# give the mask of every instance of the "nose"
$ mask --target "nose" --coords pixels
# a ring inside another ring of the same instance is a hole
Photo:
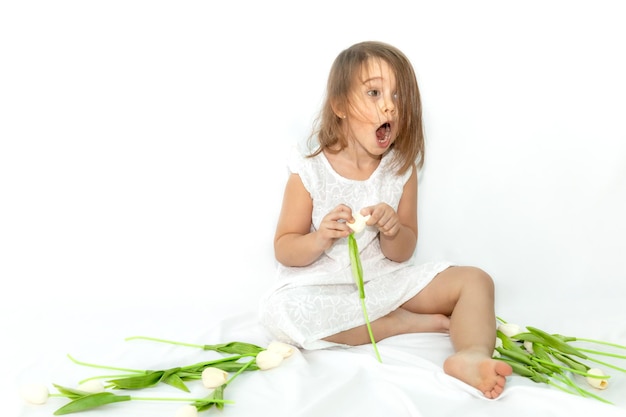
[[[382,101],[381,99],[382,105],[382,109],[383,113],[392,113],[396,110],[395,102],[394,98],[392,94],[384,94]]]

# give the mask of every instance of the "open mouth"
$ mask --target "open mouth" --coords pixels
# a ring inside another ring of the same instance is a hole
[[[376,134],[378,142],[382,143],[389,140],[391,135],[391,127],[390,123],[387,122],[383,124],[376,130]]]

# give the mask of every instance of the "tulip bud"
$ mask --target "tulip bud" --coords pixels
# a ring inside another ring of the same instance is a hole
[[[258,353],[256,357],[256,363],[260,370],[266,370],[277,367],[282,362],[284,358],[283,358],[282,354],[273,351],[267,350]]]
[[[512,337],[518,334],[523,332],[520,326],[516,324],[510,323],[503,323],[498,325],[497,329],[512,340],[518,340],[514,338]]]
[[[293,353],[295,348],[291,345],[284,343],[276,341],[273,341],[268,345],[267,350],[270,351],[275,352],[279,354],[284,358],[286,358],[290,357]]]
[[[608,380],[606,379],[595,378],[587,375],[586,380],[588,384],[595,388],[600,389],[606,389],[608,386]],[[605,376],[604,372],[600,369],[596,368],[592,368],[587,371],[588,374],[600,376]]]
[[[21,395],[24,400],[31,404],[40,405],[46,403],[49,396],[49,390],[45,385],[41,384],[37,384],[33,383],[21,387],[20,392]]]
[[[82,383],[78,386],[78,390],[79,390],[91,393],[96,393],[103,392],[104,390],[104,386],[101,381],[94,380],[90,380]]]
[[[500,352],[498,350],[494,349],[492,354],[492,358],[500,358],[501,356]]]
[[[527,352],[531,354],[534,354],[533,343],[530,341],[524,341],[523,344],[524,347]]]
[[[176,413],[175,417],[197,417],[198,415],[198,411],[196,407],[192,405],[187,405],[178,409],[177,413]]]
[[[496,337],[495,346],[496,348],[501,347],[503,347],[503,343],[501,339],[498,337]]]
[[[228,373],[218,368],[212,367],[208,367],[203,370],[202,375],[202,381],[204,386],[209,389],[216,388],[222,385],[227,381],[228,377]]]
[[[356,233],[358,233],[362,231],[366,227],[366,223],[367,221],[370,217],[370,215],[364,216],[357,212],[353,213],[353,215],[355,220],[354,223],[351,223],[347,222],[347,225]]]

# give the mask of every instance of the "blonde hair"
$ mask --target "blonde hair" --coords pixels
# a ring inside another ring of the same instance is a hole
[[[395,73],[398,98],[396,109],[398,113],[399,128],[397,137],[391,148],[396,150],[393,163],[399,176],[416,164],[420,169],[424,160],[424,137],[420,94],[414,70],[408,58],[398,49],[388,44],[374,41],[368,41],[355,44],[341,52],[336,58],[332,66],[328,77],[325,100],[315,122],[309,141],[317,138],[317,147],[309,156],[314,156],[331,147],[346,148],[347,140],[341,127],[341,121],[332,108],[347,108],[349,94],[357,77],[370,58],[377,58],[385,61]]]

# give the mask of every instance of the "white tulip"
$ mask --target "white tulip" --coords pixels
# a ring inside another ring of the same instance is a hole
[[[291,345],[284,343],[276,341],[272,341],[268,346],[266,350],[278,353],[284,358],[287,358],[291,356],[294,352],[295,348]]]
[[[96,393],[103,392],[104,390],[104,386],[102,382],[97,380],[90,380],[82,383],[77,387],[77,389],[83,391],[91,393]]]
[[[177,413],[176,413],[175,417],[196,417],[198,416],[198,412],[196,407],[191,405],[187,405],[178,409]]]
[[[49,391],[47,387],[43,384],[31,383],[33,384],[28,384],[21,387],[20,392],[21,397],[26,401],[31,404],[40,405],[46,403],[49,397]]]
[[[202,375],[202,381],[204,386],[209,389],[216,388],[222,385],[227,381],[228,377],[228,373],[221,369],[213,367],[208,367],[203,370]]]
[[[349,223],[348,221],[347,225],[356,233],[358,233],[365,229],[367,220],[370,218],[370,215],[364,216],[359,213],[360,212],[356,212],[352,214],[355,220],[354,223]]]
[[[494,349],[492,354],[492,358],[500,358],[501,356],[500,352],[499,351]]]
[[[503,347],[503,343],[501,339],[498,337],[496,337],[495,346],[496,348],[501,347]]]
[[[258,353],[256,357],[256,363],[260,370],[266,370],[274,368],[280,365],[284,358],[282,354],[276,352],[276,351],[265,350]]]
[[[527,352],[531,354],[534,354],[533,343],[529,341],[524,341],[523,344],[524,347]]]
[[[600,389],[606,389],[608,386],[608,380],[606,379],[595,378],[587,375],[586,380],[588,384],[595,388]],[[604,372],[600,369],[596,368],[592,368],[587,371],[588,374],[600,376],[605,376]]]
[[[522,330],[520,326],[516,324],[512,323],[503,323],[498,325],[497,329],[505,335],[513,340],[517,340],[512,337],[520,333],[522,333]]]

